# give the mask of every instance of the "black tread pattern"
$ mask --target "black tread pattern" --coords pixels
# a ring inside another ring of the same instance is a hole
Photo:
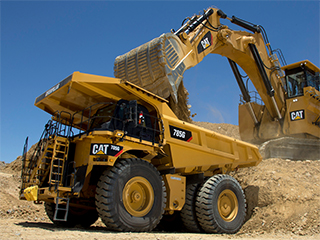
[[[163,214],[166,201],[166,197],[165,186],[160,174],[156,168],[150,163],[138,158],[131,158],[127,159],[122,159],[117,162],[113,167],[106,170],[101,176],[96,189],[96,207],[100,217],[106,226],[109,230],[118,231],[130,231],[134,232],[143,231],[151,231],[157,226],[161,219]],[[155,193],[155,197],[158,198],[161,196],[161,208],[159,211],[159,216],[154,217],[150,220],[150,224],[146,226],[139,227],[127,225],[119,216],[119,207],[117,206],[123,203],[114,203],[113,201],[114,193],[118,191],[119,194],[122,194],[122,188],[120,191],[114,188],[118,186],[117,182],[126,169],[134,165],[138,165],[147,167],[149,171],[153,172],[158,176],[159,180],[162,184],[162,194]]]
[[[44,204],[45,210],[46,213],[49,219],[53,222],[55,207],[54,203],[45,202]]]
[[[181,219],[185,227],[188,231],[195,232],[203,232],[203,231],[198,221],[196,214],[196,207],[195,205],[199,187],[202,185],[200,184],[189,184],[188,186],[187,184],[186,195],[185,204],[181,211],[180,216],[181,214]]]
[[[196,199],[196,212],[199,223],[203,230],[208,233],[234,233],[238,231],[241,227],[245,219],[246,213],[246,202],[244,193],[239,183],[232,176],[221,174],[213,176],[203,183],[199,190],[198,195]],[[221,193],[217,192],[217,188],[222,186],[220,185],[223,184],[226,186],[224,189],[232,187],[234,192],[237,196],[239,204],[239,210],[235,221],[230,222],[226,222],[221,218],[219,214],[215,208],[217,204],[214,199]]]

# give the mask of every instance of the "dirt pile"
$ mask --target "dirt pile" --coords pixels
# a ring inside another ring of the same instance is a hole
[[[49,221],[44,210],[43,205],[37,205],[32,202],[24,201],[19,200],[21,182],[22,156],[18,156],[16,160],[8,164],[0,164],[0,218],[13,218],[30,220],[35,221]],[[29,157],[34,151],[36,144],[34,144],[29,150],[26,157]]]
[[[245,192],[247,200],[247,210],[248,212],[247,221],[241,230],[242,233],[261,233],[268,232],[291,233],[299,235],[311,235],[320,233],[320,161],[294,161],[279,159],[265,159],[258,166],[253,168],[241,169],[237,172],[232,174],[241,184]]]
[[[1,171],[5,173],[10,173],[14,175],[20,174],[19,175],[19,177],[21,172],[22,166],[22,156],[18,156],[17,159],[12,162],[8,164],[5,164],[5,162],[2,166],[0,163],[0,171]],[[27,158],[31,158],[31,156],[34,152],[35,148],[36,148],[37,144],[33,144],[27,153]]]
[[[320,160],[308,161],[292,161],[284,159],[271,158],[263,160],[257,167],[241,169],[234,173],[231,173],[241,184],[246,194],[248,209],[247,221],[238,234],[231,237],[252,236],[262,236],[262,234],[290,234],[290,236],[318,236],[320,233]],[[36,205],[31,202],[23,201],[19,201],[21,160],[20,156],[16,160],[9,164],[0,163],[0,219],[22,219],[39,222],[49,222],[44,210],[43,205]],[[239,131],[237,126],[226,124],[217,124],[194,122],[196,125],[239,139]],[[100,225],[99,221],[96,225]]]
[[[0,218],[9,218],[23,219],[35,221],[48,221],[48,220],[44,211],[43,205],[36,205],[32,202],[24,201],[19,201],[20,184],[21,186],[20,172],[16,172],[15,174],[9,173],[0,172]]]

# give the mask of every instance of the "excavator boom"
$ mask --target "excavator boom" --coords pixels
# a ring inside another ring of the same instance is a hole
[[[230,19],[232,22],[245,27],[255,32],[254,34],[242,31],[232,31],[227,26],[220,24],[220,17],[226,18],[226,16],[220,9],[209,8],[203,15],[194,17],[188,20],[180,29],[175,32],[163,34],[159,37],[134,49],[127,53],[116,58],[114,70],[115,76],[130,81],[143,87],[167,99],[170,97],[174,102],[178,102],[178,91],[185,71],[201,62],[204,57],[210,53],[216,53],[231,59],[243,68],[253,82],[261,97],[274,118],[282,118],[284,113],[279,112],[284,108],[284,98],[283,91],[276,90],[276,95],[272,86],[274,85],[279,89],[278,78],[272,82],[268,78],[269,72],[264,70],[263,63],[271,63],[267,67],[274,70],[275,66],[270,61],[259,27],[250,26],[236,17]]]

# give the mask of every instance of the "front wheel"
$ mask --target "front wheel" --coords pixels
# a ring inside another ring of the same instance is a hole
[[[140,159],[133,158],[131,159],[123,159],[116,163],[113,167],[106,170],[102,175],[97,185],[96,196],[96,206],[100,217],[108,229],[119,231],[150,231],[154,229],[161,219],[164,211],[166,197],[164,183],[158,171],[152,164]]]
[[[246,202],[243,190],[237,180],[228,175],[219,174],[210,178],[203,184],[199,190],[196,203],[196,211],[198,220],[200,225],[205,232],[212,233],[236,233],[242,226],[244,222],[246,214]]]

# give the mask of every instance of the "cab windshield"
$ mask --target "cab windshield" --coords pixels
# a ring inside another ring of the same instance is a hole
[[[296,69],[286,70],[286,80],[288,95],[289,98],[301,96],[304,94],[303,88],[307,87],[308,86],[314,87],[315,89],[319,91],[320,90],[319,85],[319,73],[315,73],[312,71],[308,69],[304,68],[294,68]]]

